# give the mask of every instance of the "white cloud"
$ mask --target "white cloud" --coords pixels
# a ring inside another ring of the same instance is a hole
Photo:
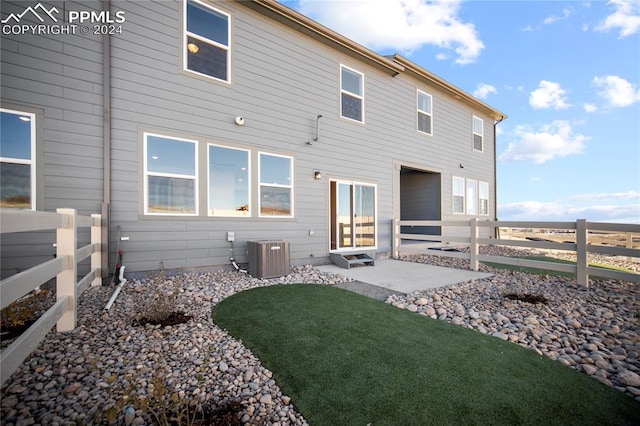
[[[601,77],[594,77],[592,84],[601,90],[597,93],[608,102],[612,107],[626,107],[640,101],[640,89],[636,89],[635,85],[620,77],[611,75]]]
[[[515,131],[518,141],[513,143],[509,143],[507,150],[499,155],[499,160],[504,162],[521,161],[531,161],[536,164],[541,164],[552,159],[564,157],[575,154],[579,154],[583,152],[585,148],[585,141],[589,139],[581,134],[574,134],[569,121],[557,120],[549,124],[543,125],[540,130],[534,131],[524,126],[517,126]]]
[[[597,111],[598,109],[596,105],[589,103],[584,103],[583,106],[584,111],[588,113],[592,113]]]
[[[580,206],[559,202],[522,201],[518,202],[506,203],[498,205],[499,220],[530,221],[574,221],[578,219],[586,219],[590,221],[634,223],[640,222],[640,204],[613,204]]]
[[[615,12],[604,19],[599,25],[595,27],[595,30],[601,32],[606,32],[617,29],[619,30],[618,38],[623,38],[640,32],[640,2],[637,0],[612,0],[607,3],[615,8]]]
[[[527,32],[532,32],[541,30],[543,26],[552,24],[556,22],[568,19],[572,15],[575,10],[571,7],[565,7],[562,11],[562,15],[551,15],[544,19],[542,23],[534,26],[530,24],[523,28],[522,27],[522,31]]]
[[[631,190],[625,192],[605,193],[583,194],[576,195],[571,197],[570,200],[581,201],[609,200],[616,199],[636,199],[640,200],[640,192]]]
[[[571,8],[567,7],[562,10],[562,15],[560,16],[553,15],[548,17],[543,21],[543,25],[547,25],[569,18],[571,15],[573,11]]]
[[[455,52],[457,56],[455,62],[461,64],[473,63],[485,47],[472,23],[464,22],[459,15],[461,0],[436,0],[432,1],[422,0],[386,0],[332,1],[300,0],[300,11],[306,15],[350,38],[374,50],[393,49],[408,54],[426,45],[432,45]]]
[[[485,83],[479,83],[475,91],[473,92],[474,96],[475,96],[481,99],[485,99],[487,98],[489,94],[495,94],[497,93],[497,89],[493,86]]]
[[[566,92],[559,83],[542,80],[539,84],[539,88],[530,93],[529,102],[532,107],[536,109],[543,109],[552,108],[557,110],[561,109],[565,109],[571,106],[567,103]]]

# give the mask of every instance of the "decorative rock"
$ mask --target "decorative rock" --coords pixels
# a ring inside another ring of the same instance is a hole
[[[261,404],[265,404],[269,405],[272,404],[272,398],[270,394],[264,394],[266,395],[262,395],[259,401]]]
[[[229,368],[227,363],[223,361],[221,361],[218,365],[218,370],[223,373],[228,371]]]
[[[640,375],[628,370],[624,370],[619,372],[617,376],[617,380],[624,385],[634,387],[640,387]]]
[[[495,332],[491,334],[494,337],[496,337],[502,340],[508,340],[508,336],[505,334],[501,332]]]
[[[415,303],[418,306],[424,306],[428,304],[428,299],[422,297],[418,299],[417,299]]]

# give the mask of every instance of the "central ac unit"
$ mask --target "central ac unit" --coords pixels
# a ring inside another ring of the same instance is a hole
[[[257,241],[248,241],[247,244],[249,268],[249,273],[256,278],[271,278],[284,276],[290,273],[289,243],[284,241],[262,240]]]

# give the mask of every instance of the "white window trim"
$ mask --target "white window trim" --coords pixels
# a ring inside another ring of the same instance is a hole
[[[28,112],[4,108],[0,108],[0,112],[4,112],[18,115],[29,116],[30,120],[30,131],[31,135],[30,148],[31,159],[27,160],[8,157],[0,157],[0,162],[25,165],[30,165],[30,208],[27,210],[36,210],[36,206],[37,196],[36,192],[37,188],[36,163],[36,114]]]
[[[489,186],[488,182],[479,181],[478,186],[478,213],[479,215],[488,216],[489,214],[489,199],[490,201],[489,192]],[[487,202],[487,212],[482,214],[481,209],[482,204],[481,202],[482,200],[486,200]],[[481,195],[481,189],[482,187],[486,187],[486,191],[487,197],[482,199]]]
[[[295,217],[295,201],[294,194],[295,196],[294,185],[294,157],[286,155],[270,153],[271,152],[258,151],[258,186],[257,191],[258,197],[258,203],[257,210],[259,218],[284,219],[290,219]],[[289,188],[291,192],[291,209],[290,215],[261,215],[261,188],[263,187],[282,188]],[[262,183],[261,178],[261,155],[265,155],[277,157],[286,158],[290,160],[290,171],[291,181],[290,185],[267,183]]]
[[[377,184],[373,183],[340,179],[331,179],[331,181],[336,183],[336,185],[341,184],[347,184],[351,186],[353,191],[355,186],[364,186],[373,187],[374,191],[374,219],[375,223],[374,228],[374,246],[353,247],[346,247],[331,249],[331,240],[329,240],[329,250],[331,253],[346,252],[353,252],[359,250],[376,250],[378,247],[378,211],[377,204],[378,206]],[[355,203],[355,197],[352,197],[353,202]]]
[[[473,135],[477,135],[481,137],[481,141],[482,149],[478,150],[475,147],[475,138],[472,136],[472,149],[477,152],[483,152],[484,150],[484,120],[481,118],[474,115],[472,121],[472,135]],[[481,124],[481,127],[482,133],[479,133],[475,132],[475,120],[479,120]]]
[[[452,200],[451,198],[452,205],[452,210],[453,214],[464,215],[466,212],[466,183],[465,178],[456,176],[452,176]],[[455,207],[454,196],[461,196],[463,200],[462,204],[463,212],[455,212]],[[454,182],[458,180],[462,181],[462,187],[463,189],[461,194],[455,193],[454,190],[455,187]]]
[[[199,174],[198,167],[198,141],[179,137],[169,136],[157,133],[145,132],[143,134],[143,190],[144,214],[152,216],[199,216],[199,183],[198,178]],[[148,176],[165,177],[172,178],[189,179],[194,181],[194,213],[161,213],[149,212],[149,206]],[[193,143],[195,146],[194,154],[195,168],[193,176],[189,175],[176,174],[157,172],[149,172],[147,163],[148,139],[149,136],[170,139],[183,142]]]
[[[197,0],[183,0],[183,21],[184,25],[182,39],[183,71],[214,80],[214,81],[232,84],[231,71],[231,15],[204,2]],[[188,37],[193,37],[205,43],[218,47],[227,51],[227,80],[222,79],[190,69],[188,67],[188,53],[187,49]],[[228,26],[227,31],[228,46],[223,45],[213,40],[211,40],[188,31],[187,12],[187,1],[192,1],[201,5],[204,7],[227,17]]]
[[[352,122],[361,124],[365,124],[365,77],[363,73],[354,69],[343,64],[340,64],[340,97],[339,101],[340,109],[340,116],[341,118]],[[362,103],[361,107],[362,111],[362,120],[360,121],[343,115],[342,106],[342,95],[345,94],[360,99]],[[362,96],[343,89],[342,80],[342,72],[343,68],[360,75],[361,79],[361,84]]]
[[[253,213],[252,208],[252,190],[251,167],[251,151],[247,149],[231,147],[212,143],[208,143],[207,146],[207,217],[212,217],[246,218],[251,218]],[[249,209],[246,215],[232,215],[210,214],[211,208],[210,188],[209,186],[211,181],[210,170],[210,152],[209,148],[211,146],[234,150],[243,151],[247,154],[247,169],[248,191],[248,203]]]
[[[420,103],[419,100],[421,94],[429,97],[429,102],[431,111],[433,111],[433,97],[432,95],[421,90],[417,88],[416,99],[416,107],[417,111],[416,116],[416,128],[418,132],[425,135],[433,136],[433,129],[434,125],[433,120],[433,113],[422,110],[419,107]],[[430,127],[431,132],[424,132],[419,129],[418,113],[421,113],[427,115],[431,118],[430,123]]]

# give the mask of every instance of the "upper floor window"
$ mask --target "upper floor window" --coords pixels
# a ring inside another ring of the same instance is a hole
[[[465,178],[453,176],[452,187],[453,213],[464,214],[465,210]]]
[[[417,90],[417,125],[418,131],[424,133],[432,135],[432,96],[424,92]]]
[[[261,153],[259,155],[259,216],[263,217],[267,216],[272,217],[293,217],[293,158],[291,157],[272,154]]]
[[[208,149],[209,206],[209,216],[251,216],[250,199],[250,151],[209,144]]]
[[[473,115],[473,149],[479,151],[483,151],[483,120]]]
[[[35,140],[36,136],[35,125],[35,114],[6,109],[0,109],[0,207],[35,209]]]
[[[145,213],[150,214],[183,215],[197,215],[198,211],[197,188],[197,141],[181,139],[145,133],[144,135]]]
[[[186,0],[185,12],[184,61],[185,69],[226,82],[230,82],[230,24],[230,15],[195,0]]]
[[[341,64],[341,117],[359,122],[364,123],[364,75],[361,73],[345,66]]]

